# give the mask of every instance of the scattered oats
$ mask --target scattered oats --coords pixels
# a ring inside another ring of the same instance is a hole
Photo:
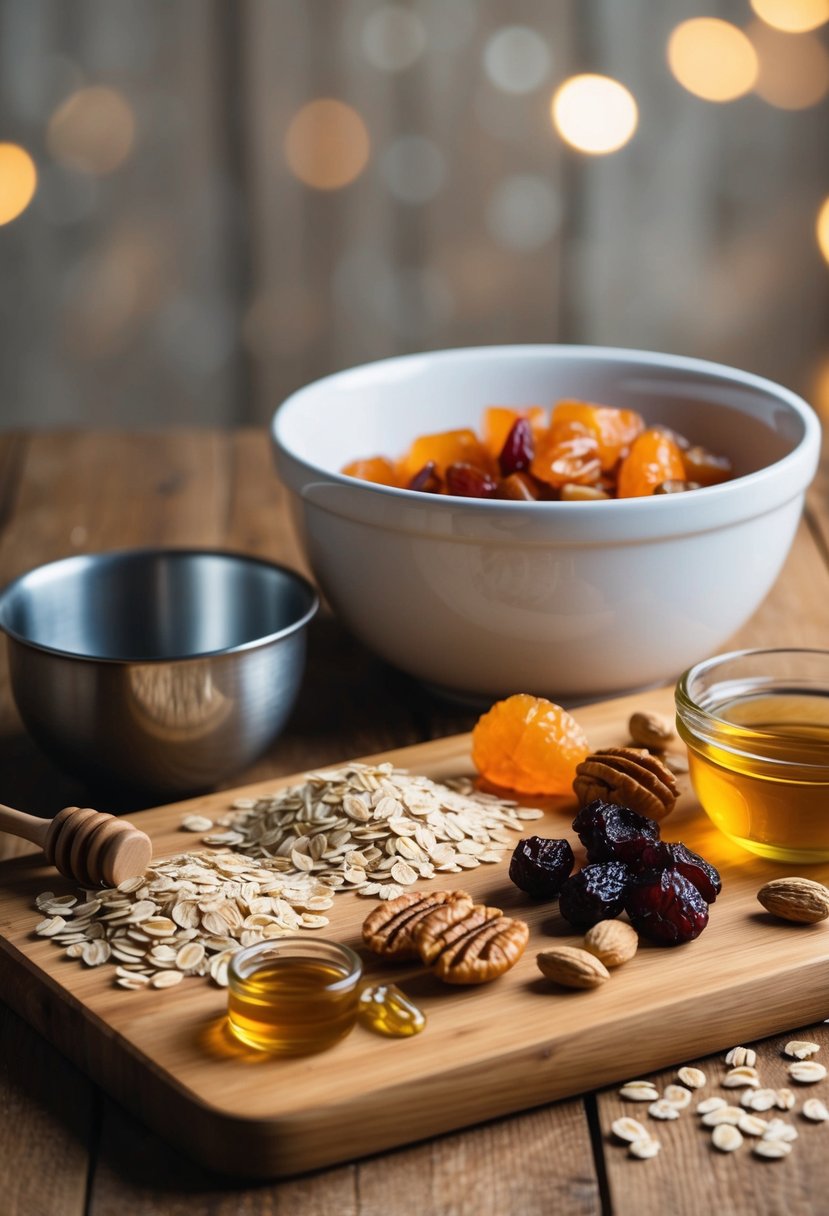
[[[183,972],[196,970],[203,963],[206,953],[204,945],[198,942],[192,941],[183,945],[175,955],[175,964],[179,971]]]
[[[84,964],[91,967],[100,965],[108,961],[111,955],[111,948],[108,942],[100,939],[94,940],[94,939],[85,943],[82,947],[81,957]]]
[[[784,1110],[792,1110],[796,1107],[797,1101],[795,1093],[789,1088],[782,1088],[776,1091],[776,1104],[779,1109]]]
[[[648,1112],[651,1117],[660,1120],[674,1120],[679,1118],[680,1111],[670,1100],[664,1099],[658,1099],[648,1106]]]
[[[748,1065],[732,1067],[723,1079],[721,1083],[723,1088],[744,1088],[749,1087],[758,1088],[760,1084],[759,1075],[756,1069]]]
[[[800,1084],[813,1084],[824,1079],[828,1073],[826,1067],[813,1060],[803,1060],[789,1065],[787,1071],[790,1078]]]
[[[692,1090],[701,1088],[705,1086],[707,1082],[706,1074],[701,1070],[690,1066],[686,1066],[679,1069],[677,1075],[678,1080],[686,1087]]]
[[[709,1127],[714,1127],[726,1124],[734,1126],[738,1125],[743,1112],[737,1107],[727,1105],[709,1112],[703,1115],[701,1121],[704,1126]]]
[[[538,809],[532,808],[519,808],[516,812],[517,818],[522,821],[532,821],[537,820],[543,817],[544,812]]]
[[[135,991],[147,986],[150,978],[145,975],[133,974],[116,978],[116,985],[122,988]]]
[[[735,1125],[724,1123],[715,1127],[712,1132],[711,1139],[714,1147],[723,1152],[732,1152],[738,1149],[743,1143],[743,1136]]]
[[[61,933],[64,928],[66,928],[67,922],[62,916],[56,915],[40,922],[36,927],[35,932],[38,936],[51,937]]]
[[[165,971],[160,971],[153,976],[150,981],[151,986],[155,988],[166,988],[174,986],[180,982],[184,977],[183,972],[174,970],[169,970]]]
[[[771,1140],[764,1138],[757,1141],[753,1146],[752,1152],[757,1156],[769,1159],[779,1159],[788,1156],[791,1151],[791,1144],[781,1140]]]
[[[638,1121],[630,1117],[622,1117],[615,1120],[611,1126],[611,1130],[616,1137],[631,1144],[637,1140],[649,1138],[649,1134],[645,1126]]]
[[[699,1102],[696,1107],[696,1113],[700,1115],[705,1115],[717,1110],[725,1108],[729,1105],[724,1098],[717,1096],[713,1096]]]
[[[829,1110],[822,1100],[814,1098],[806,1100],[803,1105],[802,1112],[803,1116],[810,1121],[821,1122],[829,1120]]]
[[[778,1105],[778,1091],[767,1089],[748,1090],[741,1096],[740,1105],[751,1110],[761,1112],[770,1110]]]
[[[391,868],[390,873],[394,881],[404,886],[410,886],[417,882],[419,876],[417,871],[409,864],[405,861],[401,860],[395,863]],[[478,864],[476,859],[474,865]]]
[[[196,833],[204,833],[209,832],[214,825],[212,820],[204,816],[193,814],[189,814],[183,818],[180,825],[183,830]]]
[[[86,943],[84,942],[75,942],[68,945],[65,953],[68,958],[76,959],[81,957]]]
[[[659,1098],[659,1094],[655,1087],[651,1082],[636,1080],[625,1083],[618,1091],[619,1095],[626,1100],[640,1102],[656,1102]]]
[[[809,1041],[792,1040],[786,1044],[783,1050],[785,1055],[801,1060],[806,1059],[817,1053],[820,1049],[820,1045]]]
[[[649,1136],[647,1136],[636,1140],[631,1143],[628,1150],[629,1155],[638,1159],[647,1159],[655,1157],[659,1152],[661,1147],[660,1142]]]
[[[756,1064],[756,1053],[754,1049],[741,1046],[735,1046],[725,1055],[725,1063],[730,1066],[735,1067],[747,1066],[752,1067]]]
[[[762,1138],[768,1141],[781,1141],[789,1143],[797,1139],[798,1135],[797,1129],[791,1124],[782,1119],[774,1118],[769,1122]]]
[[[225,832],[206,835],[202,837],[202,843],[210,846],[231,847],[240,844],[244,841],[244,836],[240,833],[236,831],[227,831]]]
[[[745,1134],[754,1137],[764,1136],[769,1124],[758,1116],[743,1110],[740,1113],[740,1117],[736,1126]]]
[[[668,1102],[678,1110],[682,1110],[689,1106],[692,1100],[692,1095],[690,1090],[681,1085],[670,1084],[665,1089],[663,1095],[663,1100]]]

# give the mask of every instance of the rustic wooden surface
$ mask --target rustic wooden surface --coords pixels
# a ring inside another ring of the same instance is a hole
[[[109,1100],[16,1016],[0,1005],[0,1193],[9,1216],[134,1216],[284,1213],[368,1216],[440,1213],[479,1216],[548,1213],[695,1213],[714,1205],[722,1213],[811,1213],[821,1210],[829,1179],[829,1162],[818,1129],[807,1129],[785,1163],[760,1163],[746,1154],[716,1156],[690,1119],[681,1119],[664,1131],[665,1150],[654,1162],[631,1162],[606,1136],[618,1104],[614,1091],[556,1104],[371,1159],[285,1182],[252,1186],[230,1184],[188,1164]],[[0,581],[53,557],[86,550],[146,543],[224,544],[301,565],[286,524],[263,433],[170,432],[136,439],[114,434],[11,435],[0,438]],[[406,679],[384,667],[345,636],[331,618],[323,615],[311,631],[310,671],[287,734],[242,778],[253,781],[466,729],[472,716],[433,701]],[[783,644],[826,646],[829,638],[829,519],[825,471],[812,491],[810,508],[784,573],[765,604],[735,640],[744,645]],[[10,701],[5,664],[0,671],[0,751],[4,801],[44,814],[84,797],[83,788],[61,776],[25,737]],[[779,1041],[759,1046],[768,1071],[779,1067]],[[18,842],[3,837],[0,856],[15,855]],[[829,1037],[821,1025],[807,1031],[829,1049]],[[719,1065],[711,1060],[701,1062],[712,1074]]]

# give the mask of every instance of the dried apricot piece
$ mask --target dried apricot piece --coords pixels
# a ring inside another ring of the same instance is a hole
[[[472,759],[480,774],[493,784],[526,793],[556,795],[570,794],[577,765],[585,759],[589,751],[588,742],[580,726],[568,712],[549,700],[527,694],[516,694],[497,703],[478,719],[472,734]]]
[[[579,422],[596,438],[602,470],[610,470],[626,452],[636,438],[645,428],[644,419],[635,411],[577,401],[564,400],[557,403],[553,410],[551,422],[553,426],[566,422]]]
[[[730,479],[733,475],[733,467],[729,457],[716,455],[700,445],[696,445],[683,451],[682,457],[685,468],[687,480],[696,482],[703,486],[711,486]]]
[[[522,408],[491,406],[485,410],[483,422],[483,442],[491,455],[497,458],[501,452],[508,435],[517,420],[523,418],[528,420],[534,432],[538,432],[546,428],[546,410],[540,406],[530,406]]]
[[[560,438],[561,431],[553,426],[541,440],[530,465],[532,475],[547,484],[557,488],[569,483],[582,485],[595,483],[601,475],[601,466],[596,438],[587,434],[577,434],[571,438]]]
[[[415,441],[398,466],[407,482],[429,462],[433,462],[438,475],[444,478],[447,466],[457,463],[469,464],[489,474],[497,472],[493,459],[470,428],[419,436]]]
[[[378,456],[353,461],[343,466],[342,472],[347,475],[377,484],[400,487],[401,481],[394,466],[391,461],[383,457]]]
[[[617,486],[617,497],[622,498],[652,495],[658,486],[666,481],[685,480],[685,468],[681,451],[675,442],[659,428],[649,428],[635,439],[628,455],[622,460],[619,470]]]

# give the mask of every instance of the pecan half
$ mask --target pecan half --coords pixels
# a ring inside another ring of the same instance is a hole
[[[634,748],[607,748],[591,753],[577,768],[573,788],[582,806],[598,798],[622,805],[655,820],[663,819],[674,807],[679,791],[674,775],[660,759],[645,750]]]
[[[435,909],[442,909],[448,924],[466,915],[473,907],[473,899],[466,891],[437,891],[426,894],[419,892],[407,892],[388,902],[380,903],[365,919],[362,929],[363,940],[372,951],[385,956],[403,959],[419,957],[413,939],[413,931],[425,917]]]
[[[438,907],[421,920],[414,933],[415,944],[421,957],[444,982],[461,985],[483,983],[497,978],[511,968],[522,955],[529,939],[529,928],[525,922],[504,916],[500,909],[475,904],[462,920],[451,920],[446,907]]]

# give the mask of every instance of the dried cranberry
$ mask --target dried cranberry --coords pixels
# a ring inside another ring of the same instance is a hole
[[[669,865],[695,886],[708,904],[713,903],[723,887],[721,878],[717,869],[699,855],[690,850],[681,842],[669,844],[671,856]]]
[[[625,807],[599,800],[592,802],[580,810],[573,821],[572,826],[587,849],[587,855],[590,862],[617,860],[639,864],[639,858],[645,841],[660,841],[660,831],[658,823]],[[670,864],[670,859],[666,857],[665,864]]]
[[[430,460],[411,478],[408,484],[408,489],[431,493],[441,493],[443,486],[442,480],[437,470],[437,466],[435,461]]]
[[[631,884],[624,901],[625,909],[632,924],[639,934],[661,945],[677,945],[693,940],[701,933],[708,923],[708,907],[699,890],[677,870],[667,869]]]
[[[503,476],[507,478],[511,474],[528,470],[534,454],[534,437],[530,422],[525,418],[519,417],[510,429],[499,456],[499,463]]]
[[[445,474],[447,491],[450,495],[477,498],[489,498],[495,495],[497,488],[497,483],[489,474],[466,462],[457,462],[448,466]]]
[[[617,917],[623,909],[626,891],[633,877],[632,872],[628,866],[618,860],[587,866],[566,880],[560,891],[559,906],[562,916],[576,929],[586,929],[602,920]]]
[[[558,895],[562,885],[572,871],[575,861],[572,849],[568,841],[563,839],[551,839],[534,836],[519,841],[512,855],[508,874],[513,883],[535,899],[553,899]]]

